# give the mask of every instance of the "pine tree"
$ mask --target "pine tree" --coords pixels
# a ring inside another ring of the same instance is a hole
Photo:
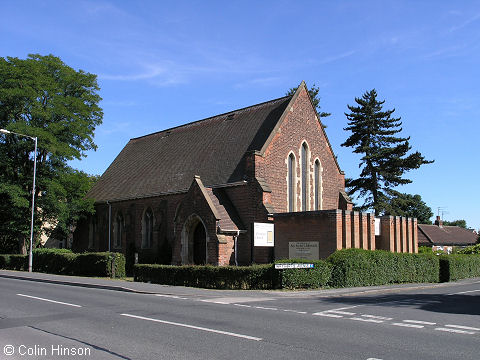
[[[345,113],[348,120],[348,126],[344,129],[352,132],[351,136],[341,145],[345,147],[352,147],[355,153],[363,155],[360,162],[361,173],[358,179],[347,179],[346,184],[350,196],[357,193],[364,198],[364,204],[358,208],[361,210],[374,209],[376,215],[384,213],[387,204],[394,193],[393,188],[399,185],[411,183],[410,179],[403,178],[404,173],[417,168],[424,164],[433,163],[426,159],[418,152],[407,154],[411,149],[409,142],[410,137],[398,137],[397,134],[401,132],[401,118],[392,117],[395,109],[383,111],[382,108],[385,101],[377,101],[377,93],[374,89],[365,93],[361,98],[355,98],[356,106],[347,105],[350,113]]]

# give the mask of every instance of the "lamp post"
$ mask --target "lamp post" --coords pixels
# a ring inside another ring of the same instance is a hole
[[[35,199],[36,183],[36,171],[37,149],[37,137],[33,137],[31,136],[18,133],[4,129],[0,129],[0,133],[7,134],[14,134],[20,136],[26,137],[32,139],[34,142],[34,166],[33,181],[32,196],[31,219],[30,239],[29,258],[29,266],[28,271],[32,273],[33,261],[33,242],[34,220]]]

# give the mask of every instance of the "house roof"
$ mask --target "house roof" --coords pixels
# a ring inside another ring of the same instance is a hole
[[[433,245],[465,246],[475,244],[477,240],[478,235],[472,231],[456,226],[444,226],[432,225],[418,224],[418,228],[422,234],[419,233],[419,243],[420,241],[421,235],[424,235],[427,240]]]
[[[199,175],[206,187],[237,182],[244,179],[244,154],[251,151],[260,151],[293,97],[288,96],[240,109],[144,136],[131,139],[87,195],[99,202],[125,200],[187,191],[195,174]]]

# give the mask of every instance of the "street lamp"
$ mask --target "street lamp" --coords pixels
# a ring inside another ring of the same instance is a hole
[[[34,220],[35,197],[36,181],[36,170],[37,148],[37,137],[33,137],[31,136],[18,133],[4,129],[0,129],[0,133],[7,134],[14,134],[20,136],[26,137],[34,140],[34,168],[33,181],[32,196],[31,219],[30,243],[29,256],[29,266],[28,271],[32,273],[33,257],[33,242]]]

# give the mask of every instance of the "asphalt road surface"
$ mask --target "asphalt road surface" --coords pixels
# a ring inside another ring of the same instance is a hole
[[[0,277],[0,359],[288,359],[480,359],[480,279],[437,285],[416,285],[335,291],[291,292],[265,291],[218,291],[168,287],[158,287],[158,294],[141,294],[36,282]]]

